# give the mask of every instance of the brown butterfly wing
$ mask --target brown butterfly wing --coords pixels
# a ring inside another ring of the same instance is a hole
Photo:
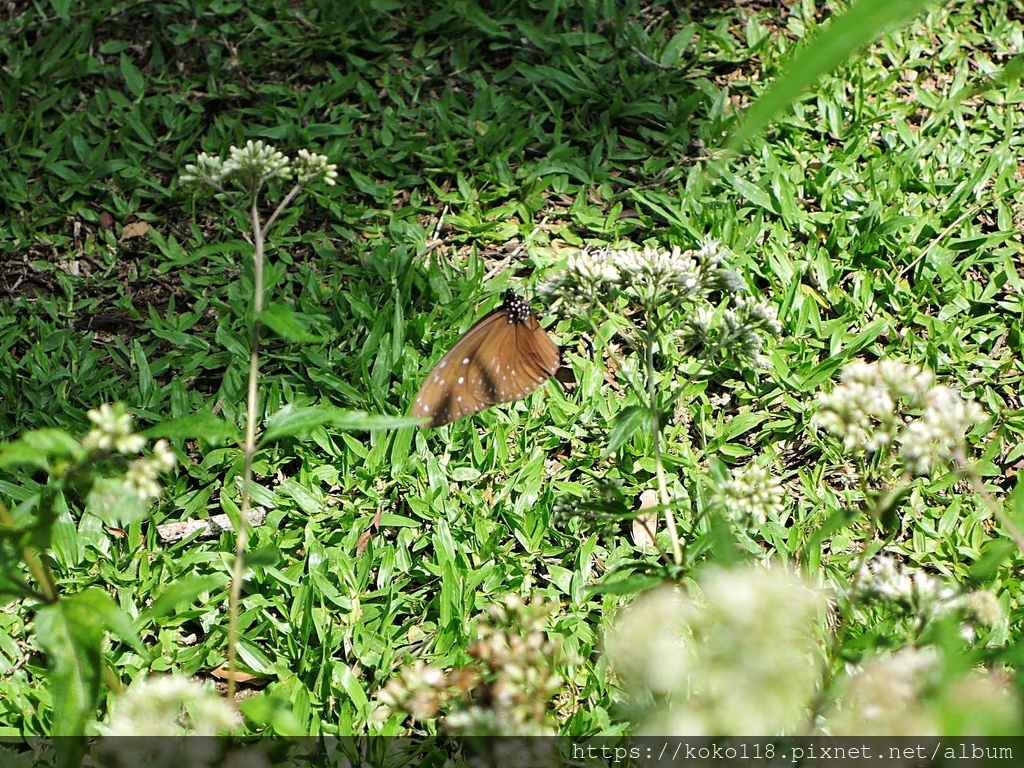
[[[468,388],[474,399],[485,406],[514,401],[524,398],[538,388],[555,373],[559,363],[559,350],[534,317],[530,315],[520,322],[508,317],[502,317],[499,324],[491,330],[469,365]]]
[[[519,298],[507,292],[504,306],[487,315],[471,328],[438,363],[427,377],[414,401],[413,416],[432,419],[429,426],[437,427],[476,413],[492,405],[522,399],[542,385],[558,368],[560,358],[558,348]]]
[[[430,427],[438,427],[463,417],[475,414],[492,403],[480,402],[474,397],[467,397],[464,392],[469,368],[481,346],[498,323],[504,323],[503,310],[499,308],[483,318],[467,331],[433,368],[421,387],[414,401],[412,415],[416,418],[431,418]]]

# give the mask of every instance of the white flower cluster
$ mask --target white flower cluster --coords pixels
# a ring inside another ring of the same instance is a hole
[[[134,432],[133,417],[122,403],[104,404],[88,412],[87,417],[95,426],[82,440],[82,447],[91,454],[107,454],[113,451],[124,454],[139,454],[146,448],[146,437]],[[159,474],[174,469],[176,458],[167,441],[159,440],[153,445],[151,455],[132,460],[125,471],[124,482],[141,501],[148,502],[160,497],[161,487],[158,478]]]
[[[683,309],[686,320],[677,333],[705,347],[710,361],[719,362],[729,359],[766,368],[770,362],[761,354],[765,335],[778,335],[782,328],[771,305],[741,294],[745,289],[744,281],[738,273],[727,266],[729,252],[716,240],[708,238],[695,250],[684,250],[677,246],[667,249],[650,246],[585,250],[570,255],[564,271],[551,277],[539,286],[538,292],[555,300],[589,307],[596,298],[626,297],[637,301],[648,316],[664,305]],[[730,298],[729,307],[715,311],[718,293]]]
[[[937,468],[948,465],[957,449],[963,445],[967,432],[985,416],[977,402],[963,400],[958,392],[944,386],[936,386],[925,394],[925,410],[921,417],[908,424],[900,436],[900,450],[907,469],[914,474],[927,475]]]
[[[633,295],[646,302],[667,302],[680,303],[698,296],[706,296],[713,290],[734,292],[742,289],[742,281],[736,273],[726,267],[726,252],[717,240],[704,240],[699,250],[684,250],[677,246],[667,249],[652,246],[583,250],[569,256],[565,271],[542,283],[537,290],[543,295],[568,298],[575,301],[618,291]]]
[[[297,179],[301,182],[307,182],[322,177],[326,186],[336,186],[337,175],[336,165],[328,162],[328,158],[324,155],[312,153],[305,149],[298,149],[297,157],[293,164]]]
[[[778,477],[773,476],[768,468],[752,463],[744,467],[731,469],[731,478],[718,488],[715,496],[717,505],[724,509],[729,517],[735,521],[755,527],[762,525],[767,519],[779,521],[783,517],[785,495]]]
[[[294,162],[276,148],[259,141],[248,140],[244,147],[230,147],[227,161],[203,152],[199,155],[195,164],[188,164],[180,180],[185,183],[205,183],[222,190],[225,181],[234,177],[245,188],[254,189],[267,180],[274,178],[290,179],[294,176],[299,183],[305,183],[321,177],[328,186],[335,186],[337,177],[336,165],[329,162],[326,156],[300,149]]]
[[[916,614],[925,618],[945,615],[958,608],[961,603],[959,590],[946,584],[939,578],[921,570],[902,567],[891,555],[884,554],[863,565],[858,581],[858,593],[865,596],[876,597],[886,602],[904,606]]]
[[[670,250],[655,248],[648,245],[641,251],[631,248],[614,252],[614,259],[619,272],[639,290],[647,294],[654,294],[663,290],[669,290],[680,299],[685,299],[698,293],[702,288],[699,266],[693,251],[684,251],[676,245]]]
[[[983,419],[984,413],[976,403],[963,399],[957,391],[934,383],[933,374],[916,366],[885,360],[873,364],[858,362],[844,368],[840,383],[831,392],[818,395],[814,424],[843,440],[844,449],[852,453],[872,453],[898,442],[905,469],[914,474],[927,475],[939,467],[946,466],[963,445],[967,432]],[[924,410],[921,416],[905,421],[899,405],[902,401],[906,410]]]
[[[712,348],[713,356],[719,358],[730,357],[738,360],[751,362],[758,367],[767,368],[771,362],[761,354],[765,334],[776,336],[781,333],[781,325],[777,319],[777,313],[773,307],[748,296],[735,296],[732,306],[712,314],[710,322],[706,316],[699,318],[696,325],[688,324],[687,330],[693,329],[695,335]]]
[[[515,595],[508,595],[502,604],[492,604],[477,627],[479,638],[469,649],[472,665],[447,671],[421,662],[403,668],[377,695],[383,706],[374,717],[387,718],[393,711],[405,711],[418,720],[429,720],[450,709],[444,720],[444,728],[450,732],[497,736],[550,736],[555,732],[549,714],[550,702],[561,690],[562,680],[554,670],[558,663],[577,663],[562,651],[560,640],[549,638],[548,624],[558,605],[547,604],[536,598],[528,603]]]
[[[939,577],[920,570],[903,567],[891,555],[883,554],[863,566],[859,577],[857,590],[860,595],[877,598],[891,604],[902,606],[915,616],[927,620],[958,612],[966,621],[960,626],[960,634],[966,642],[973,642],[976,638],[978,626],[993,627],[1003,621],[1004,613],[998,598],[991,591],[977,590],[964,594],[957,588],[946,583]]]
[[[83,448],[90,452],[108,453],[112,451],[128,454],[138,454],[145,448],[146,438],[133,432],[133,418],[124,405],[118,402],[117,404],[104,404],[87,412],[87,418],[96,426],[90,430],[82,441]]]

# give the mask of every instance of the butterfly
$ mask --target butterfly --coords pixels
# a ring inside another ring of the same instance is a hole
[[[412,416],[430,419],[428,427],[438,427],[479,412],[493,405],[522,399],[546,382],[560,366],[560,350],[539,323],[526,302],[510,288],[502,294],[503,305],[487,314],[473,325],[438,362],[427,377],[414,400]]]

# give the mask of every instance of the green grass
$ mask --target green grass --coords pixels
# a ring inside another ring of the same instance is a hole
[[[691,514],[703,501],[695,479],[715,456],[734,466],[761,452],[777,459],[792,504],[791,525],[740,537],[748,549],[807,564],[831,584],[845,584],[870,531],[855,521],[818,546],[814,533],[860,497],[835,446],[809,429],[811,397],[854,358],[894,357],[927,366],[998,414],[989,431],[974,436],[991,489],[1000,495],[1016,486],[1012,467],[1022,456],[1020,84],[996,79],[1024,38],[1020,3],[966,3],[932,10],[814,83],[741,157],[718,158],[739,109],[756,99],[820,22],[804,2],[786,11],[632,2],[505,2],[486,15],[475,2],[294,5],[268,0],[258,5],[110,2],[62,17],[58,3],[3,21],[0,193],[10,212],[0,223],[0,439],[51,425],[84,434],[86,410],[104,401],[126,402],[142,427],[213,408],[236,426],[244,425],[251,270],[243,224],[177,184],[185,163],[250,139],[322,152],[339,166],[339,186],[304,198],[270,244],[271,299],[289,303],[324,341],[298,344],[267,338],[262,366],[261,410],[319,404],[392,415],[403,414],[431,365],[509,283],[531,285],[571,247],[630,241],[692,246],[709,234],[737,253],[737,266],[778,310],[784,331],[770,350],[771,368],[691,380],[684,406],[664,433],[672,487],[692,505],[682,527],[697,556],[715,557],[707,528]],[[625,525],[610,540],[550,522],[556,499],[592,497],[595,476],[619,477],[630,504],[655,482],[649,442],[638,436],[609,459],[603,452],[613,418],[633,400],[606,380],[584,323],[569,316],[551,327],[576,382],[435,431],[341,432],[318,426],[307,439],[278,441],[257,455],[255,500],[271,512],[249,541],[258,557],[244,589],[240,661],[262,681],[262,696],[286,702],[305,733],[406,732],[408,720],[372,721],[376,692],[405,664],[420,658],[447,667],[465,664],[480,612],[505,594],[540,595],[562,606],[552,628],[583,662],[567,671],[563,730],[577,736],[625,730],[617,684],[600,655],[600,636],[623,599],[587,591],[605,577],[643,571]],[[180,467],[150,519],[115,535],[75,508],[58,521],[51,557],[63,592],[100,586],[135,620],[151,659],[113,640],[106,657],[124,684],[151,669],[206,677],[225,661],[226,606],[234,537],[162,545],[154,525],[236,508],[243,460],[236,445],[177,440]],[[993,589],[1010,617],[982,661],[1019,658],[1021,552],[1007,553],[982,577],[975,566],[1002,536],[977,500],[947,478],[915,484],[888,549],[950,581]],[[32,604],[13,602],[0,615],[0,729],[43,734],[53,729],[44,660],[31,643]],[[850,660],[889,642],[887,618],[864,615],[851,628]],[[42,477],[3,472],[0,499],[16,504]],[[484,284],[484,275],[526,240],[508,269]],[[122,239],[125,224],[147,222],[147,236]],[[667,353],[665,373],[688,365]]]

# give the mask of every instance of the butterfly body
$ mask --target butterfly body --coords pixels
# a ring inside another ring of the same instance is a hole
[[[437,427],[476,413],[492,405],[522,399],[542,385],[557,370],[560,360],[559,349],[539,324],[526,302],[510,289],[503,294],[503,305],[482,318],[465,333],[437,364],[428,375],[414,401],[412,416],[431,419],[428,426]]]

